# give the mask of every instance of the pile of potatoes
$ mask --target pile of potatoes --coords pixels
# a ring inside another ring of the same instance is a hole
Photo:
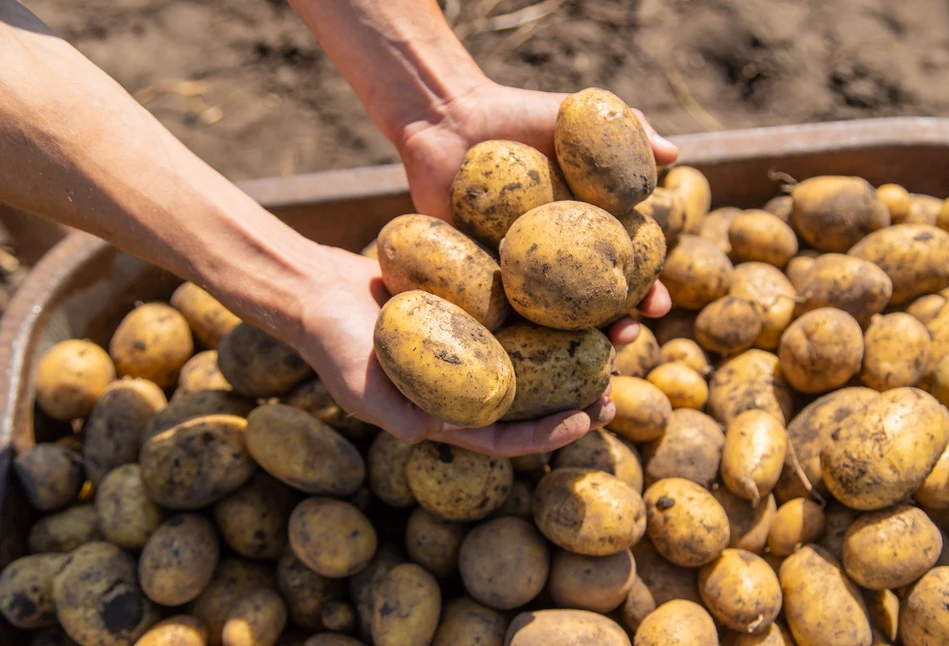
[[[391,298],[381,310],[375,332],[376,357],[397,388],[421,408],[462,428],[537,417],[588,406],[609,386],[616,419],[553,453],[503,459],[427,440],[411,446],[346,414],[294,350],[239,320],[205,291],[186,282],[167,303],[145,303],[128,314],[105,349],[85,340],[66,340],[44,352],[34,376],[37,408],[64,425],[63,437],[37,444],[15,457],[14,472],[38,518],[28,530],[28,553],[0,572],[0,613],[36,646],[790,646],[949,645],[949,229],[949,202],[851,176],[801,180],[758,209],[712,208],[711,186],[698,169],[682,166],[657,173],[646,134],[630,109],[610,93],[592,88],[566,98],[557,120],[555,160],[523,144],[490,140],[471,148],[451,189],[454,226],[419,214],[395,218],[363,254],[377,258]],[[615,348],[601,329],[632,312],[658,276],[668,288],[675,308],[662,319],[644,319],[638,340]]]

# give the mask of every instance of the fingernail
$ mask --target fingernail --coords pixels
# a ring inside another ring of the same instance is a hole
[[[608,403],[601,407],[596,416],[596,422],[599,425],[606,425],[614,419],[616,412],[616,407],[614,402],[611,399]]]
[[[671,150],[677,150],[677,146],[669,140],[661,136],[657,132],[653,131],[650,138],[653,144],[659,147],[664,148]]]

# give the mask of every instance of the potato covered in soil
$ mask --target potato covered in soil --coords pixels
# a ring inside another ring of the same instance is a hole
[[[846,533],[852,523],[860,516],[861,512],[853,510],[833,500],[824,508],[825,528],[822,536],[817,543],[833,555],[838,561],[842,561],[843,555],[843,544]]]
[[[651,383],[643,379],[619,375],[611,378],[612,389],[610,397],[616,407],[616,415],[608,426],[609,430],[632,442],[644,442],[657,439],[664,433],[673,411],[670,401],[663,391]]]
[[[390,434],[382,432],[377,435],[370,446],[367,457],[368,484],[372,494],[391,507],[402,508],[411,507],[415,502],[415,497],[408,484],[406,469],[413,445],[403,442]]]
[[[709,211],[711,204],[711,190],[707,179],[701,172],[694,168],[687,166],[678,166],[669,170],[663,181],[663,187],[678,195],[683,202],[685,209],[685,223],[684,232],[690,234],[697,234],[701,228],[703,220]]]
[[[294,349],[264,332],[244,323],[240,323],[223,338],[217,348],[220,371],[236,393],[254,399],[284,395],[309,376],[313,371]]]
[[[551,464],[552,468],[576,467],[600,470],[615,476],[629,485],[639,493],[643,491],[643,472],[638,453],[634,445],[620,439],[608,431],[601,429],[594,429],[557,452]]]
[[[694,321],[698,312],[682,309],[677,307],[673,303],[673,308],[667,315],[656,321],[653,327],[656,340],[660,345],[676,338],[694,339]]]
[[[657,439],[642,446],[642,455],[645,466],[645,483],[647,487],[664,478],[679,477],[687,479],[707,488],[717,479],[725,436],[718,424],[704,413],[689,409],[680,409],[672,412],[664,433]]]
[[[712,243],[733,260],[731,243],[729,237],[729,228],[735,217],[743,212],[740,208],[728,207],[722,207],[709,212],[701,222],[701,226],[697,232],[698,236]]]
[[[355,441],[374,437],[378,429],[356,418],[341,408],[329,392],[324,382],[317,378],[313,378],[302,383],[281,399],[281,403],[303,410],[339,431],[349,439]]]
[[[630,641],[625,631],[612,620],[600,614],[588,611],[571,609],[569,610],[544,610],[521,613],[515,617],[508,628],[504,642],[505,646],[540,646],[562,643],[567,635],[574,646],[630,646]]]
[[[19,558],[8,564],[0,573],[0,614],[15,627],[29,630],[56,625],[57,619],[52,597],[53,578],[61,570],[67,559],[66,554],[37,554]]]
[[[243,595],[235,601],[228,614],[222,632],[222,646],[274,646],[284,629],[287,619],[287,610],[283,601],[275,591],[265,588],[258,588]]]
[[[197,618],[189,615],[175,615],[158,623],[146,632],[139,640],[135,642],[135,646],[206,646],[208,638],[206,625]]]
[[[890,183],[879,186],[876,190],[876,195],[886,206],[890,214],[892,224],[897,224],[903,222],[909,215],[912,201],[909,193],[905,188],[897,184]]]
[[[763,262],[781,269],[785,267],[789,261],[798,251],[798,240],[791,227],[767,211],[752,209],[735,216],[729,225],[728,234],[733,257],[742,262]]]
[[[547,539],[564,549],[589,556],[607,556],[631,547],[641,539],[645,531],[646,518],[642,498],[632,487],[614,476],[601,471],[577,468],[554,469],[542,478],[535,489],[533,508],[536,525]]]
[[[901,305],[921,295],[935,293],[949,286],[949,232],[926,224],[901,224],[886,228],[868,236],[848,251],[848,255],[872,262],[880,267],[892,279],[893,293],[890,301],[891,305]]]
[[[791,393],[780,370],[778,356],[761,350],[752,349],[734,357],[719,366],[709,383],[708,413],[719,422],[726,425],[744,411],[753,409],[764,410],[783,423],[790,417],[793,409]]]
[[[680,196],[668,189],[658,186],[646,199],[635,206],[634,210],[641,215],[648,217],[655,221],[661,229],[667,245],[670,246],[674,244],[685,227],[685,210],[684,203]]]
[[[887,590],[878,591],[862,590],[871,623],[871,627],[874,633],[874,645],[891,643],[898,639],[898,620],[900,599],[893,591]]]
[[[724,484],[735,494],[750,501],[755,505],[772,491],[782,471],[787,447],[787,435],[785,429],[772,415],[760,410],[749,410],[739,415],[728,425],[721,457],[721,473]]]
[[[216,350],[206,350],[196,354],[184,364],[179,374],[178,384],[173,397],[180,397],[184,394],[206,390],[232,390],[231,386],[221,372],[218,363],[218,354]]]
[[[413,290],[421,290],[438,296],[460,307],[492,332],[501,326],[509,314],[509,307],[504,292],[499,265],[491,255],[462,233],[443,220],[424,215],[410,214],[392,219],[379,233],[379,261],[383,282],[391,295]]]
[[[287,542],[287,524],[297,498],[296,493],[285,485],[263,472],[257,472],[239,489],[217,501],[212,508],[213,517],[224,542],[237,554],[248,558],[277,560]]]
[[[574,332],[555,330],[524,322],[520,322],[498,331],[496,338],[509,356],[514,369],[516,384],[514,399],[503,420],[536,419],[567,410],[582,410],[596,401],[610,382],[615,352],[608,338],[601,332],[594,328]]]
[[[899,617],[899,634],[904,646],[938,646],[949,642],[949,615],[946,611],[946,606],[949,602],[949,567],[937,567],[925,574],[910,590],[903,600]]]
[[[647,488],[643,498],[646,508],[648,536],[659,553],[672,562],[683,567],[697,567],[713,561],[729,544],[729,524],[724,509],[707,490],[692,481],[672,476],[659,481]]]
[[[95,504],[99,528],[106,540],[125,549],[135,551],[141,550],[165,518],[162,509],[149,499],[142,478],[142,470],[138,464],[127,464],[110,471],[102,481],[96,491]]]
[[[949,509],[949,444],[941,454],[935,465],[920,487],[913,494],[914,499],[921,505],[931,510],[942,510]]]
[[[330,600],[324,606],[321,615],[323,625],[328,630],[335,632],[348,633],[354,630],[356,622],[356,614],[353,606],[344,601]]]
[[[717,646],[719,642],[717,629],[711,616],[702,606],[690,601],[677,599],[667,602],[659,607],[642,621],[635,635],[634,646]]]
[[[779,195],[767,201],[762,208],[773,215],[785,222],[789,222],[793,208],[793,198],[789,195]]]
[[[745,633],[762,633],[777,618],[782,606],[782,593],[778,577],[765,560],[750,552],[738,549],[725,549],[715,560],[701,568],[699,572],[699,589],[704,603],[714,617],[723,625],[733,630]]]
[[[460,231],[495,251],[515,220],[529,210],[554,201],[571,199],[571,194],[558,170],[545,155],[530,146],[512,141],[489,140],[477,144],[468,150],[458,173],[451,184],[451,213],[453,221]]]
[[[678,362],[687,365],[703,376],[707,376],[711,371],[707,356],[700,346],[693,339],[676,338],[668,341],[662,345],[660,352],[660,363],[667,363]]]
[[[524,605],[532,600],[543,590],[548,578],[550,557],[546,541],[533,525],[521,519],[512,517],[502,517],[482,524],[471,530],[462,542],[458,564],[458,569],[467,592],[475,600],[497,610],[509,610]]]
[[[874,189],[866,180],[858,177],[830,176],[819,176],[799,182],[790,189],[793,202],[792,220],[799,236],[811,246],[825,252],[843,253],[870,233],[889,226],[891,222],[890,214],[885,204],[878,198]]]
[[[503,646],[507,623],[503,615],[468,598],[463,597],[452,600],[445,604],[441,620],[431,646]]]
[[[791,259],[785,269],[785,274],[796,289],[800,289],[804,284],[810,271],[813,267],[816,260],[821,254],[815,250],[803,250],[797,255]]]
[[[626,599],[620,610],[622,620],[630,630],[635,631],[645,617],[666,602],[675,599],[683,599],[697,603],[701,603],[697,585],[697,569],[680,567],[668,561],[658,553],[650,541],[642,540],[632,550],[636,564],[637,573]]]
[[[273,568],[268,564],[239,558],[229,557],[221,560],[210,582],[195,600],[191,607],[192,613],[208,627],[208,645],[217,646],[221,644],[222,631],[229,612],[237,600],[245,594],[258,588],[275,588]]]
[[[692,310],[699,310],[709,303],[727,294],[733,279],[733,265],[725,254],[712,243],[693,235],[682,235],[676,245],[668,252],[660,278],[669,291],[672,301],[676,306]]]
[[[618,346],[616,350],[616,357],[614,363],[615,369],[620,375],[643,378],[655,367],[661,362],[660,348],[654,335],[647,327],[641,327],[640,333],[632,343]]]
[[[102,391],[116,377],[116,369],[108,353],[96,344],[85,340],[66,340],[56,344],[43,354],[37,364],[34,380],[37,405],[50,417],[60,420],[69,420],[87,417],[92,410],[94,402]]]
[[[673,362],[657,366],[647,376],[647,380],[665,394],[674,410],[686,408],[700,410],[704,409],[709,397],[708,385],[703,376],[685,364]]]
[[[608,91],[597,88],[587,88],[566,97],[561,103],[555,124],[554,139],[557,161],[573,194],[580,200],[599,207],[618,217],[626,213],[649,196],[656,187],[657,179],[656,161],[645,129],[636,115],[619,97]]]
[[[617,319],[634,311],[652,287],[662,270],[667,250],[667,246],[661,227],[652,219],[633,210],[618,218],[632,241],[633,260],[628,279],[629,288],[625,305]]]
[[[879,391],[883,391],[899,387],[916,386],[923,377],[930,360],[931,338],[925,326],[914,317],[906,313],[898,312],[874,318],[864,336],[865,351],[860,376],[862,384]]]
[[[792,323],[781,338],[778,350],[781,369],[789,384],[798,391],[813,394],[826,392],[843,386],[859,373],[864,353],[864,343],[862,331],[856,320],[846,312],[833,308],[821,308],[807,313]]]
[[[769,625],[765,630],[760,633],[754,633],[750,634],[746,633],[730,632],[725,635],[722,641],[722,646],[796,646],[790,631],[781,624],[776,622]]]
[[[148,496],[160,505],[170,509],[199,509],[234,491],[250,478],[256,467],[246,448],[244,433],[247,423],[245,419],[230,415],[209,415],[187,421],[151,437],[143,445],[140,457],[141,475]]]
[[[931,195],[919,194],[909,194],[910,204],[908,213],[903,220],[898,222],[894,220],[893,224],[907,223],[918,224],[937,225],[938,217],[944,201]]]
[[[339,580],[326,578],[309,569],[303,562],[298,559],[288,545],[284,550],[277,564],[277,587],[287,605],[288,612],[291,623],[301,630],[311,632],[322,628],[322,612],[324,605],[334,598],[342,596],[343,588]],[[383,549],[376,556],[386,553]]]
[[[138,564],[138,575],[140,584],[147,597],[156,603],[166,606],[178,606],[194,600],[211,581],[219,560],[219,542],[212,524],[202,516],[195,514],[179,514],[169,518],[152,533],[142,550]]]
[[[575,330],[601,326],[629,312],[628,299],[631,294],[646,294],[652,281],[635,270],[633,246],[624,226],[606,211],[582,202],[562,201],[548,204],[527,212],[513,224],[500,246],[500,263],[505,292],[513,308],[528,320],[554,329]]]
[[[457,521],[473,521],[483,518],[500,507],[509,493],[514,478],[510,459],[495,458],[450,445],[425,441],[414,447],[406,467],[406,477],[410,488],[421,506],[430,512],[446,520]]]
[[[500,419],[511,406],[515,395],[514,370],[508,355],[488,330],[460,308],[434,295],[416,290],[399,294],[388,301],[382,309],[376,322],[373,341],[376,357],[390,379],[405,396],[425,411],[449,423],[465,427],[484,427]]]
[[[382,544],[368,566],[350,578],[348,583],[349,594],[353,601],[357,612],[359,623],[359,633],[368,638],[371,633],[371,626],[374,609],[375,592],[378,585],[389,572],[396,566],[406,561],[404,555],[401,550],[389,544]],[[311,572],[308,568],[304,568],[306,572]]]
[[[929,294],[919,297],[907,306],[905,312],[914,317],[922,323],[926,325],[937,316],[941,309],[946,305],[947,301],[941,294]]]
[[[871,262],[842,254],[825,254],[815,259],[804,280],[798,285],[796,315],[799,316],[819,308],[832,307],[842,310],[852,315],[862,327],[868,326],[873,316],[883,311],[892,296],[893,284],[884,271]]]
[[[778,346],[781,335],[794,318],[796,291],[793,285],[781,271],[766,263],[754,262],[747,262],[735,266],[732,285],[729,290],[729,295],[753,302],[760,308],[761,330],[754,342],[755,347],[773,351]]]
[[[773,495],[768,495],[754,505],[750,505],[748,501],[735,495],[727,487],[718,487],[711,490],[713,496],[725,510],[729,525],[729,547],[748,551],[759,555],[763,553],[766,546],[769,533],[776,514],[776,502]]]
[[[376,551],[377,537],[374,527],[361,511],[349,503],[328,498],[312,497],[299,503],[291,514],[288,530],[290,544],[295,555],[308,567],[322,576],[333,578],[343,578],[358,572],[368,565]]]
[[[20,481],[27,499],[34,508],[43,511],[48,511],[63,507],[75,501],[84,483],[82,460],[78,453],[69,447],[52,443],[39,443],[18,454],[13,462],[14,470]]]
[[[405,547],[410,559],[438,578],[447,578],[457,571],[460,549],[468,528],[466,524],[445,521],[431,514],[421,507],[417,507],[409,516],[405,536]]]
[[[68,553],[81,545],[101,538],[97,523],[95,504],[80,504],[42,517],[34,523],[30,529],[27,541],[29,552],[33,554],[53,552]]]
[[[231,415],[244,418],[255,408],[255,402],[228,391],[220,390],[205,390],[183,394],[177,397],[173,397],[166,407],[153,417],[146,425],[141,440],[143,445],[151,437],[186,421],[209,415]]]
[[[562,550],[556,551],[551,564],[549,590],[554,603],[559,607],[580,609],[603,613],[609,613],[623,604],[636,578],[636,566],[631,552],[627,549],[614,555],[598,557],[578,555]]]
[[[837,500],[854,509],[865,510],[881,509],[902,500],[914,492],[923,483],[949,441],[949,412],[927,393],[914,388],[898,388],[883,393],[858,412],[846,418],[832,436],[833,441],[824,446],[821,455],[821,464],[824,483]]]
[[[177,382],[180,369],[193,354],[194,348],[191,330],[185,317],[176,309],[166,304],[157,302],[140,305],[124,318],[113,335],[108,349],[119,376],[140,377],[152,381],[162,388],[169,388]]]
[[[211,349],[215,349],[223,338],[235,327],[240,323],[240,319],[206,291],[193,283],[186,282],[177,288],[170,298],[170,305],[179,311],[184,317],[197,338],[206,346]]]
[[[533,486],[523,479],[515,478],[512,485],[510,494],[504,504],[493,515],[494,517],[507,516],[511,516],[530,521],[533,517],[532,501],[533,497]]]
[[[379,581],[375,593],[372,623],[372,638],[376,646],[412,646],[431,643],[437,627],[441,608],[441,594],[437,583],[431,574],[416,564],[400,564],[393,568]]]
[[[817,541],[825,531],[826,521],[823,509],[820,505],[812,500],[804,498],[796,498],[785,503],[778,508],[771,525],[768,537],[768,547],[773,554],[780,557],[784,557],[793,553],[799,546]]]
[[[695,339],[705,350],[721,354],[737,354],[752,347],[763,330],[762,309],[756,302],[734,296],[725,296],[706,305],[699,313],[695,322]]]

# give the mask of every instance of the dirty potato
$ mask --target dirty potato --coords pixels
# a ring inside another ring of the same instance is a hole
[[[231,557],[221,559],[210,582],[194,601],[191,607],[192,613],[208,627],[208,646],[220,646],[223,628],[230,610],[238,599],[248,592],[261,587],[273,589],[275,585],[275,578],[272,566],[247,559]]]
[[[515,617],[508,628],[504,643],[507,646],[532,646],[562,642],[566,635],[577,646],[630,646],[629,638],[620,626],[610,619],[600,614],[588,611],[572,610],[541,610],[521,613]]]
[[[412,646],[431,643],[437,628],[441,607],[441,594],[437,583],[431,574],[416,564],[400,564],[393,568],[379,581],[375,594],[371,633],[373,643],[377,646]]]
[[[295,555],[312,570],[325,577],[334,578],[348,577],[366,567],[372,559],[377,547],[377,536],[375,530],[364,514],[351,504],[329,498],[311,497],[299,503],[291,514],[288,530],[290,544]]]
[[[756,349],[752,349],[734,357],[719,366],[709,383],[708,413],[717,421],[726,425],[733,419],[746,410],[755,409],[764,410],[783,423],[789,418],[793,409],[791,393],[782,375],[778,357],[771,353]]]
[[[644,619],[635,634],[634,646],[676,646],[689,644],[695,646],[715,646],[719,643],[717,629],[711,616],[703,607],[691,601],[676,599],[662,605]]]
[[[899,619],[899,633],[904,646],[937,646],[949,642],[949,617],[946,612],[946,605],[949,601],[949,567],[932,568],[909,591],[902,603]]]
[[[194,600],[205,589],[212,579],[219,560],[219,542],[213,526],[205,517],[195,514],[179,514],[169,518],[152,533],[142,550],[138,564],[138,575],[140,584],[147,597],[156,603],[166,606],[178,606]]]
[[[631,240],[633,251],[633,261],[629,270],[627,300],[618,318],[632,313],[649,291],[661,273],[668,248],[661,227],[652,219],[633,210],[618,218]]]
[[[686,408],[700,410],[704,409],[709,397],[708,385],[703,377],[691,367],[681,363],[674,362],[657,366],[647,376],[647,380],[662,391],[669,400],[673,409],[681,409]]]
[[[344,589],[340,580],[326,578],[309,569],[303,562],[298,559],[289,545],[283,550],[276,569],[277,587],[287,605],[290,622],[299,629],[309,632],[319,630],[322,626],[322,609],[333,598],[341,597]],[[376,559],[387,553],[383,548],[377,554]]]
[[[729,225],[728,234],[733,257],[740,262],[763,262],[782,270],[798,251],[798,242],[794,231],[784,222],[767,211],[752,209],[735,216]]]
[[[704,377],[712,371],[704,350],[693,340],[684,338],[674,338],[663,344],[660,350],[660,363],[667,363],[678,362],[689,366]]]
[[[255,403],[232,392],[221,390],[205,390],[184,394],[178,397],[173,397],[166,407],[155,415],[145,426],[141,439],[142,446],[152,436],[192,419],[209,415],[229,415],[245,418],[255,407]]]
[[[417,507],[409,516],[405,534],[405,547],[410,559],[423,567],[435,577],[443,579],[448,578],[458,570],[459,551],[468,529],[468,525],[443,520],[431,514],[421,507]]]
[[[184,394],[206,390],[232,390],[231,386],[219,369],[217,350],[206,350],[193,355],[182,367],[179,376],[178,384],[173,397],[180,397]]]
[[[412,445],[401,441],[391,434],[383,432],[377,435],[370,446],[367,458],[368,485],[374,495],[389,506],[406,509],[415,503],[415,497],[407,482],[406,469],[412,449]]]
[[[734,296],[725,296],[706,305],[699,313],[695,321],[695,339],[706,351],[728,355],[740,353],[752,347],[760,335],[763,328],[762,309],[757,302]]]
[[[891,222],[897,224],[904,222],[909,215],[912,201],[909,193],[905,188],[897,184],[890,183],[879,186],[876,190],[876,195],[886,206],[890,214]]]
[[[34,378],[36,403],[46,414],[55,419],[66,421],[89,416],[96,399],[103,390],[116,377],[116,370],[111,358],[101,347],[89,341],[72,339],[57,343],[44,353],[38,361]]]
[[[507,623],[503,615],[468,598],[463,597],[454,599],[445,604],[441,620],[431,646],[503,646]]]
[[[772,491],[782,471],[787,447],[787,435],[785,429],[772,415],[760,410],[749,410],[739,415],[728,425],[721,457],[721,473],[724,484],[735,494],[750,501],[755,505]]]
[[[555,551],[551,564],[549,590],[554,603],[559,607],[586,610],[603,613],[609,613],[623,604],[636,577],[636,567],[632,554],[628,549],[613,555],[597,557],[578,555],[562,550]]]
[[[949,509],[949,444],[947,446],[922,484],[912,496],[918,503],[927,508],[933,510]]]
[[[658,481],[647,489],[643,497],[646,509],[648,535],[656,549],[666,558],[676,564],[685,567],[697,567],[713,561],[729,544],[729,524],[724,509],[707,490],[692,481],[681,478],[673,477]]]
[[[170,305],[179,311],[184,317],[197,338],[206,346],[212,350],[216,348],[225,335],[240,323],[240,319],[206,291],[193,283],[186,282],[177,288],[170,298]]]
[[[44,516],[31,526],[27,541],[29,552],[33,554],[55,552],[67,554],[82,544],[102,539],[97,524],[97,517],[94,504],[79,504],[55,513]]]
[[[677,308],[674,303],[671,310],[668,314],[657,321],[653,325],[656,341],[661,345],[673,339],[679,338],[690,339],[694,340],[694,321],[698,312]]]
[[[241,488],[217,501],[212,508],[213,518],[224,541],[236,554],[250,558],[277,560],[287,542],[287,524],[298,495],[293,490],[264,472],[257,472]]]
[[[568,445],[557,451],[551,465],[553,469],[573,467],[596,469],[612,474],[628,484],[640,494],[643,489],[643,472],[638,453],[634,445],[624,441],[608,431],[601,429],[595,429]]]
[[[759,555],[763,553],[766,546],[768,537],[776,512],[776,502],[773,495],[766,496],[755,505],[750,505],[748,501],[735,495],[727,487],[718,487],[711,490],[712,495],[724,509],[729,523],[729,547],[748,551]]]
[[[862,513],[851,509],[835,501],[831,501],[824,509],[825,529],[822,536],[816,543],[828,551],[837,561],[842,561],[843,555],[843,544],[848,528]]]
[[[682,235],[676,245],[669,250],[660,278],[669,291],[674,305],[691,310],[698,310],[713,301],[726,295],[733,281],[733,265],[725,254],[712,243],[693,235]]]
[[[930,225],[916,224],[893,225],[868,236],[848,250],[847,254],[877,264],[891,278],[893,289],[890,305],[899,305],[908,302],[921,295],[935,293],[949,286],[949,232]]]
[[[816,260],[821,254],[815,250],[803,250],[797,255],[791,259],[785,269],[785,274],[795,289],[800,289],[805,282],[810,271],[813,267]]]
[[[916,318],[924,325],[926,325],[935,318],[947,302],[946,298],[939,294],[930,294],[919,297],[907,306],[905,312]]]
[[[619,375],[613,377],[611,381],[612,388],[610,396],[616,408],[615,418],[608,424],[608,429],[631,442],[645,442],[658,439],[664,433],[672,414],[672,405],[664,392],[648,381],[638,378]]]
[[[387,544],[382,544],[368,566],[351,577],[348,582],[349,594],[353,601],[358,615],[359,633],[368,638],[371,634],[371,627],[374,610],[375,593],[378,585],[393,568],[407,560],[399,549]],[[313,572],[304,566],[302,571]]]
[[[259,588],[246,593],[238,598],[230,609],[222,631],[222,646],[274,646],[284,629],[287,619],[287,609],[283,601],[275,591],[265,588]]]
[[[51,511],[68,505],[76,500],[84,483],[82,460],[78,453],[69,447],[52,443],[38,443],[16,456],[13,462],[13,468],[22,486],[27,499],[34,508],[41,511]]]
[[[219,369],[237,394],[254,399],[284,395],[310,375],[312,371],[299,354],[294,349],[264,332],[244,323],[240,323],[224,336],[217,348]]]
[[[729,237],[729,228],[735,217],[743,212],[740,208],[729,207],[722,207],[709,212],[701,222],[701,226],[697,233],[698,236],[712,243],[727,255],[730,259],[734,260],[732,247]]]
[[[688,479],[707,489],[717,479],[724,445],[726,440],[721,428],[713,419],[699,411],[688,409],[673,410],[663,434],[659,438],[641,446],[644,466],[645,483],[647,487],[664,478],[677,477]]]
[[[681,567],[670,562],[660,555],[649,540],[641,540],[632,550],[637,570],[635,578],[626,600],[620,609],[622,619],[629,629],[635,631],[643,620],[658,607],[673,599],[682,599],[702,604],[697,585],[697,569]]]
[[[356,616],[355,611],[352,605],[344,601],[331,600],[324,605],[321,616],[324,627],[328,630],[344,633],[348,633],[354,631],[356,620]]]
[[[761,323],[761,330],[754,342],[755,347],[773,351],[778,346],[781,335],[794,318],[796,291],[792,283],[776,268],[765,263],[755,262],[747,262],[735,266],[732,285],[729,290],[729,295],[756,303],[760,309]]]
[[[663,187],[677,194],[683,202],[685,209],[685,221],[684,232],[690,234],[697,234],[701,228],[703,220],[709,211],[711,204],[711,190],[707,179],[701,172],[694,168],[687,166],[678,166],[669,170],[663,181]]]
[[[661,229],[667,245],[674,245],[685,226],[685,209],[684,202],[678,194],[662,187],[657,187],[646,199],[635,206],[634,210],[641,215],[649,217],[657,223]]]
[[[787,329],[781,339],[778,350],[781,369],[789,384],[802,393],[823,393],[843,386],[859,373],[864,353],[864,343],[862,331],[856,320],[846,312],[833,308],[821,308],[809,312],[792,323]]]
[[[904,219],[900,222],[893,221],[893,225],[902,223],[936,225],[943,204],[943,200],[929,195],[919,194],[910,194],[910,207],[908,213]]]
[[[821,505],[811,500],[804,498],[796,498],[785,503],[778,508],[773,520],[768,537],[768,546],[771,552],[777,556],[782,557],[790,555],[800,546],[817,541],[825,531],[826,519]]]
[[[614,362],[615,370],[621,375],[633,377],[645,378],[647,374],[661,362],[660,349],[655,336],[647,327],[641,327],[639,336],[631,343],[616,347],[616,357]]]
[[[152,381],[162,388],[169,388],[177,382],[180,369],[192,355],[194,350],[192,332],[185,317],[176,309],[164,303],[149,303],[137,307],[124,318],[113,335],[109,347],[109,352],[120,376],[140,377]]]
[[[885,272],[871,262],[840,254],[825,254],[815,259],[811,268],[797,290],[796,317],[819,308],[833,307],[851,314],[863,328],[868,326],[873,316],[883,311],[889,302],[893,291],[892,282]]]
[[[877,196],[874,189],[866,180],[856,177],[830,176],[819,176],[799,182],[791,188],[793,207],[791,218],[799,235],[811,246],[825,252],[844,253],[867,235],[890,225],[890,215],[886,206]]]
[[[108,541],[127,550],[140,551],[165,518],[162,509],[149,499],[142,478],[142,468],[137,464],[127,464],[110,471],[103,479],[96,490],[95,503],[99,529]]]
[[[207,628],[201,620],[189,615],[175,615],[156,624],[135,642],[135,646],[206,646],[208,639]]]
[[[0,614],[15,627],[29,630],[56,625],[57,619],[52,596],[53,578],[62,569],[67,559],[66,554],[37,554],[18,558],[7,565],[0,573]]]
[[[328,390],[324,382],[317,378],[303,382],[280,400],[281,403],[301,409],[337,430],[352,441],[371,440],[376,434],[379,429],[358,419],[340,407]]]
[[[925,326],[910,314],[898,312],[874,318],[865,333],[864,340],[865,348],[860,377],[863,384],[878,391],[883,391],[899,387],[916,386],[923,377],[930,360],[931,338]]]
[[[777,617],[782,607],[782,596],[780,583],[776,574],[764,559],[748,551],[737,549],[726,549],[713,561],[703,566],[699,572],[699,590],[705,605],[716,619],[723,625],[733,630],[745,633],[763,633]]]

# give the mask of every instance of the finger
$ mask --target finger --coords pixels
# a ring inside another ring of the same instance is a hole
[[[647,133],[658,165],[663,166],[669,165],[675,162],[679,154],[677,146],[657,133],[645,116],[640,110],[634,109],[633,111],[639,119]]]
[[[366,374],[366,392],[372,394],[362,399],[360,419],[383,429],[405,443],[414,444],[439,433],[445,428],[445,423],[422,410],[401,394],[386,375],[374,354],[370,356]]]
[[[672,305],[671,298],[667,288],[663,285],[661,281],[656,281],[642,301],[638,304],[637,309],[644,315],[651,318],[659,318],[666,315],[670,310]]]
[[[477,452],[499,457],[509,457],[553,451],[566,445],[582,436],[590,430],[592,420],[585,411],[566,411],[540,420],[508,423],[498,423],[482,429],[467,429],[453,428],[431,436],[432,440],[448,443]],[[596,411],[601,418],[603,413]]]
[[[608,335],[611,341],[615,345],[627,345],[634,342],[639,336],[641,329],[640,323],[629,317],[625,317],[611,325],[609,329]]]
[[[607,425],[614,419],[616,412],[616,407],[614,402],[609,398],[608,394],[604,394],[599,400],[589,407],[584,410],[591,421],[591,430],[601,428]]]

